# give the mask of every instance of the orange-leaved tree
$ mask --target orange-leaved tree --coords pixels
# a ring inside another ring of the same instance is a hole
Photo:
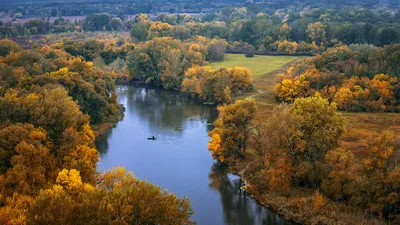
[[[254,116],[256,109],[256,104],[254,99],[243,99],[245,100],[240,100],[233,104],[221,106],[218,107],[219,112],[219,116],[215,123],[215,129],[208,134],[213,138],[210,141],[209,148],[215,158],[224,160],[228,159],[232,159],[236,157],[243,157],[246,151],[248,139],[251,133],[251,122]]]

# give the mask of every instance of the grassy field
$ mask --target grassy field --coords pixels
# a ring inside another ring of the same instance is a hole
[[[252,58],[247,58],[242,54],[225,54],[225,60],[221,62],[214,62],[209,64],[210,67],[214,69],[224,68],[228,68],[238,66],[246,67],[251,70],[253,77],[253,81],[268,73],[279,68],[284,65],[294,60],[300,58],[296,56],[266,56],[256,55]]]

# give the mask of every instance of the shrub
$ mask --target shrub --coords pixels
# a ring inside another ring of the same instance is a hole
[[[254,52],[247,52],[246,54],[245,52],[245,57],[250,58],[254,57]]]

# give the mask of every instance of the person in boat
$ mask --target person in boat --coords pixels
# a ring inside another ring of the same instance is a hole
[[[156,139],[153,135],[150,139],[149,137],[148,140],[156,140]]]

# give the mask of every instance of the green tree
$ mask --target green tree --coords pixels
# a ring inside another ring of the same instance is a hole
[[[139,41],[145,41],[147,38],[149,30],[151,23],[149,22],[144,21],[144,22],[137,23],[132,25],[131,28],[130,33],[131,37]]]
[[[111,22],[112,18],[110,15],[104,14],[91,14],[87,16],[84,21],[84,29],[88,31],[111,30]]]
[[[383,46],[392,44],[400,42],[400,31],[396,28],[390,27],[386,27],[382,29],[381,34],[381,45]]]
[[[307,32],[309,37],[311,41],[315,42],[319,45],[323,44],[325,43],[327,39],[326,35],[326,27],[320,22],[316,22],[308,25],[306,32]]]

